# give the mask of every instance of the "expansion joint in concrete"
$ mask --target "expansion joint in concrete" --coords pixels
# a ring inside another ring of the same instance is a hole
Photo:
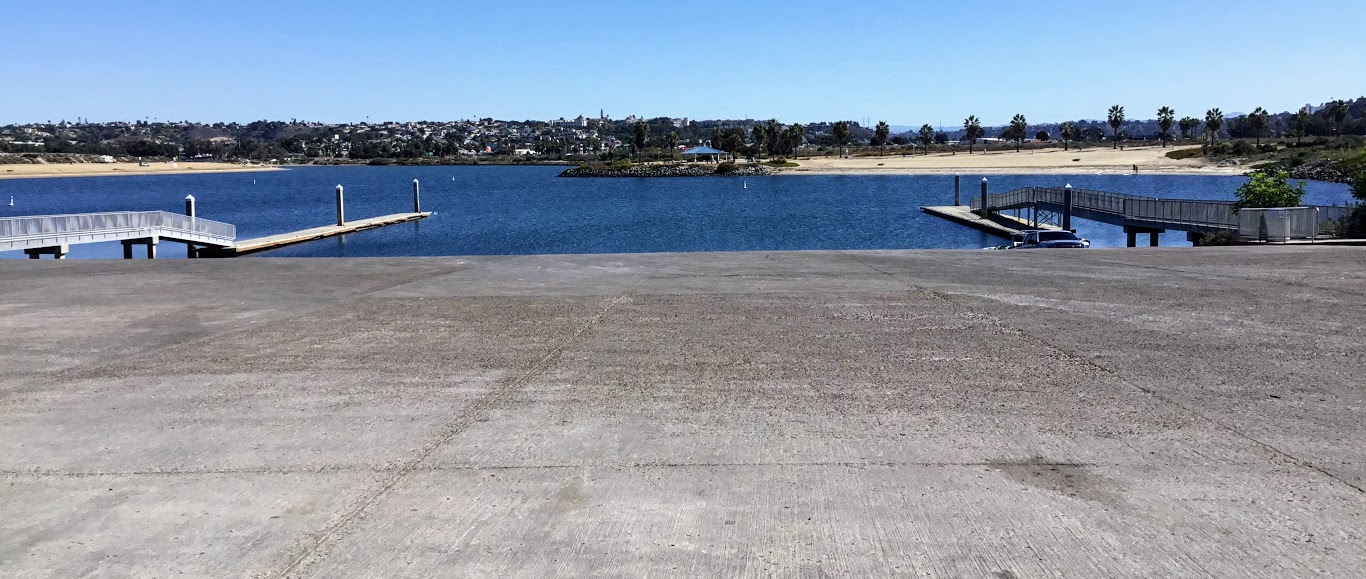
[[[603,308],[584,323],[573,333],[558,342],[545,354],[523,372],[505,381],[495,384],[491,390],[474,403],[454,421],[439,429],[434,437],[418,447],[417,452],[396,469],[377,487],[362,497],[358,504],[330,526],[315,535],[317,539],[275,576],[286,577],[300,574],[310,566],[326,556],[328,548],[352,522],[362,518],[367,509],[378,501],[414,471],[419,470],[418,466],[435,452],[524,388],[527,383],[542,375],[558,361],[569,347],[578,341],[603,319],[613,309],[629,297],[630,289],[607,300]]]

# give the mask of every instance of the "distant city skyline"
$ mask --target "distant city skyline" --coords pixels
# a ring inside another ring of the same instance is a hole
[[[551,120],[596,115],[716,119],[777,118],[784,122],[859,121],[955,127],[969,114],[997,126],[1021,112],[1033,123],[1103,118],[1109,105],[1122,104],[1131,118],[1152,118],[1159,106],[1174,106],[1179,116],[1201,116],[1208,107],[1245,113],[1259,106],[1278,113],[1336,98],[1354,99],[1366,90],[1366,65],[1357,55],[1358,24],[1366,15],[1366,4],[1341,0],[1307,0],[1288,7],[1282,2],[1213,0],[1196,5],[1168,0],[1097,3],[1070,0],[1025,6],[992,0],[969,4],[886,2],[827,4],[760,1],[714,8],[695,4],[614,1],[567,4],[536,0],[517,3],[238,2],[230,8],[135,1],[112,4],[81,0],[58,3],[13,3],[7,7],[6,86],[0,105],[0,124],[66,120],[186,120],[204,122],[296,119],[334,123],[482,118]]]

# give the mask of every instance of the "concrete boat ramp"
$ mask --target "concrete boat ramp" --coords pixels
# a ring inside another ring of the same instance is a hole
[[[1366,389],[1366,247],[1241,247],[1185,249],[827,252],[410,258],[0,262],[0,576],[26,577],[1012,577],[1358,577],[1366,564]]]

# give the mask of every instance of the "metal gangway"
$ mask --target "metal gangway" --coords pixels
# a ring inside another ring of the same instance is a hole
[[[984,200],[987,213],[1016,209],[1029,209],[1036,225],[1042,221],[1055,221],[1062,215],[1064,223],[1072,217],[1121,226],[1128,235],[1128,246],[1134,247],[1136,234],[1149,233],[1151,245],[1157,245],[1157,235],[1167,230],[1187,231],[1190,236],[1223,231],[1236,233],[1241,237],[1257,237],[1259,229],[1265,238],[1265,228],[1261,221],[1249,224],[1249,216],[1278,211],[1284,212],[1287,224],[1285,239],[1317,237],[1322,219],[1338,219],[1347,208],[1333,207],[1308,207],[1278,209],[1245,209],[1237,211],[1233,202],[1204,200],[1168,199],[1067,187],[1026,187],[1003,193],[974,197],[970,204],[972,211],[982,214]],[[1053,223],[1068,228],[1071,224]]]
[[[33,259],[45,254],[50,254],[59,259],[64,258],[71,244],[121,241],[124,245],[124,257],[131,259],[133,245],[147,245],[147,258],[154,258],[157,243],[162,240],[184,243],[189,247],[189,255],[194,256],[196,247],[207,248],[233,247],[236,237],[235,225],[163,211],[137,211],[13,217],[0,219],[0,251],[23,250]]]

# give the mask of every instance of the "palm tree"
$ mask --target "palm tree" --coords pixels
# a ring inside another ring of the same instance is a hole
[[[1269,122],[1269,113],[1262,107],[1257,107],[1248,117],[1248,122],[1255,135],[1257,147],[1260,147],[1260,139],[1268,128]]]
[[[1162,146],[1166,147],[1170,129],[1173,125],[1175,112],[1173,109],[1167,106],[1162,106],[1158,112],[1158,124],[1161,131]]]
[[[925,155],[928,155],[929,148],[933,141],[934,135],[934,128],[927,124],[924,124],[919,130],[919,138],[925,150]]]
[[[1295,115],[1291,117],[1291,124],[1292,130],[1297,139],[1296,144],[1300,145],[1305,134],[1312,117],[1307,106],[1301,108]]]
[[[1224,115],[1219,108],[1213,108],[1206,112],[1205,124],[1207,136],[1211,145],[1218,139],[1218,133],[1224,122]]]
[[[795,124],[788,127],[790,134],[791,154],[795,155],[797,148],[800,147],[804,139],[804,126],[800,124]]]
[[[1021,114],[1015,114],[1010,123],[1010,132],[1016,141],[1017,149],[1017,153],[1020,152],[1022,141],[1026,138],[1028,126],[1025,116]]]
[[[679,137],[675,131],[671,131],[666,138],[666,143],[669,149],[671,157],[676,157],[678,153],[678,141]]]
[[[1114,105],[1109,109],[1108,116],[1108,123],[1114,134],[1114,140],[1112,148],[1117,148],[1119,140],[1119,128],[1123,125],[1125,118],[1124,108],[1119,105]]]
[[[1200,124],[1200,120],[1196,118],[1188,116],[1182,118],[1179,122],[1179,127],[1181,131],[1183,139],[1190,139],[1192,133]]]
[[[874,135],[874,141],[880,147],[879,156],[885,155],[885,145],[890,135],[890,126],[884,121],[879,121],[875,128]]]
[[[967,118],[964,122],[965,137],[969,142],[969,154],[972,154],[972,149],[976,139],[980,137],[982,133],[982,128],[979,119],[974,115]]]
[[[845,155],[845,146],[848,142],[850,135],[850,129],[848,121],[837,121],[832,128],[832,134],[840,149],[840,156],[842,159]]]
[[[1062,123],[1059,128],[1059,138],[1064,141],[1065,151],[1070,149],[1069,141],[1074,138],[1076,130],[1076,126],[1074,122],[1068,121]]]
[[[762,160],[762,152],[766,142],[766,126],[760,123],[756,123],[752,128],[752,135],[753,141],[757,150],[757,154],[760,160]],[[772,155],[772,151],[770,149],[770,156]]]
[[[1342,133],[1342,126],[1349,116],[1350,110],[1350,105],[1344,100],[1335,100],[1328,105],[1325,115],[1340,137]]]
[[[641,159],[649,134],[649,126],[644,120],[638,120],[634,126],[634,134],[633,147],[636,151],[637,161]]]
[[[779,141],[784,129],[783,125],[775,119],[770,119],[767,124],[766,134],[767,140],[767,145],[770,157],[772,157],[774,150],[778,148]]]

